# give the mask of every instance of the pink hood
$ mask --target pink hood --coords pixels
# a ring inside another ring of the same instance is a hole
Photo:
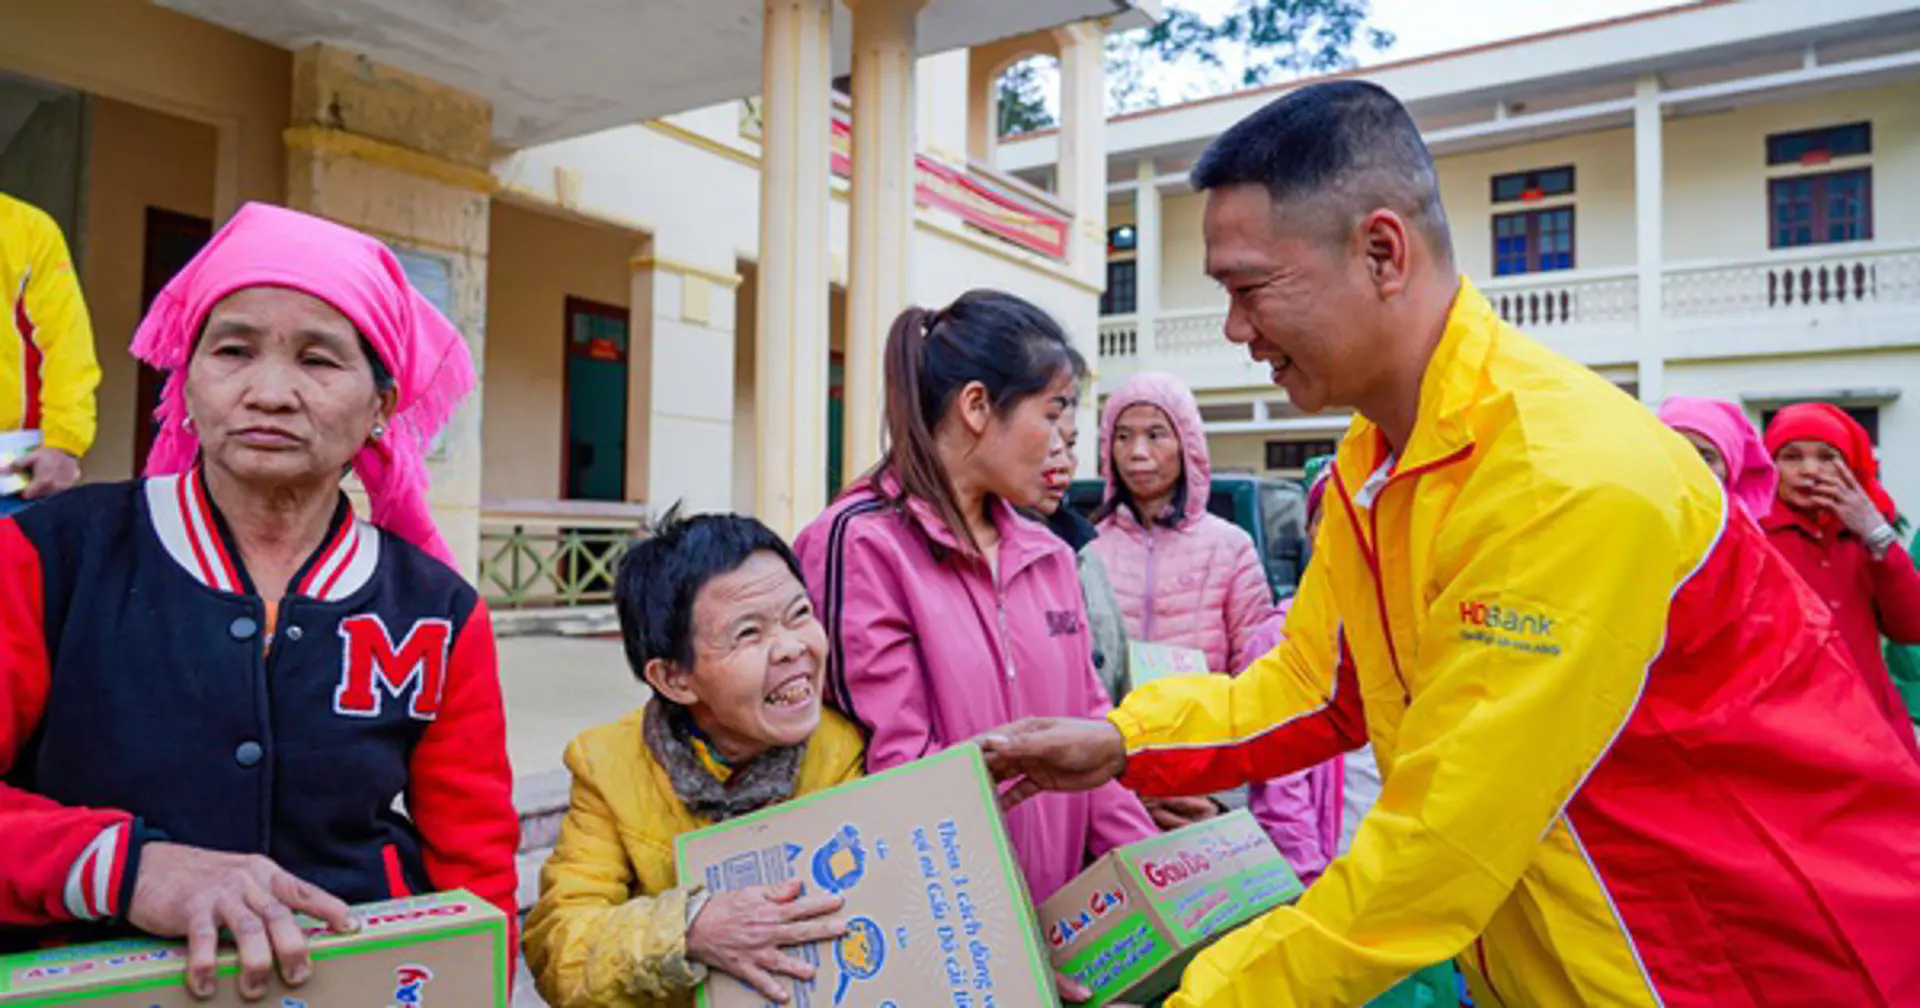
[[[1143,527],[1129,508],[1119,507],[1099,523],[1100,536],[1089,545],[1106,567],[1130,638],[1197,649],[1206,654],[1210,668],[1227,672],[1260,625],[1273,611],[1271,592],[1249,533],[1205,510],[1211,489],[1211,467],[1199,410],[1191,393],[1179,379],[1163,373],[1142,373],[1131,378],[1109,397],[1102,416],[1100,451],[1107,501],[1112,502],[1117,484],[1113,460],[1113,435],[1119,413],[1140,402],[1158,407],[1168,416],[1181,442],[1187,493],[1185,507],[1174,526]]]
[[[1145,404],[1157,407],[1168,417],[1180,440],[1187,493],[1185,508],[1179,523],[1182,528],[1205,513],[1211,482],[1211,464],[1198,405],[1189,388],[1176,376],[1163,372],[1142,372],[1132,377],[1110,395],[1102,412],[1100,448],[1100,474],[1106,485],[1103,503],[1111,503],[1116,493],[1117,479],[1113,461],[1113,440],[1119,414],[1134,405]]]
[[[1753,424],[1737,404],[1723,399],[1676,396],[1667,399],[1658,410],[1659,419],[1677,431],[1694,433],[1712,443],[1719,452],[1730,472],[1727,488],[1731,497],[1742,504],[1754,520],[1764,519],[1772,510],[1778,478],[1772,459]]]

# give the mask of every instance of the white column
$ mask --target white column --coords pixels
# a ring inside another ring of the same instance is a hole
[[[1636,257],[1638,266],[1639,392],[1643,402],[1655,406],[1664,399],[1664,349],[1662,287],[1663,263],[1663,129],[1658,75],[1647,74],[1636,81],[1634,118]]]
[[[923,58],[915,64],[914,103],[916,110],[915,139],[919,153],[930,155],[954,166],[964,166],[968,160],[970,53],[965,48]]]
[[[1105,129],[1104,30],[1098,22],[1081,22],[1053,30],[1059,45],[1061,95],[1058,155],[1058,193],[1075,214],[1074,239],[1070,244],[1069,259],[1075,273],[1091,284],[1104,285],[1107,184]]]
[[[755,385],[758,468],[755,516],[789,538],[825,506],[829,272],[828,214],[830,159],[830,31],[832,0],[765,0],[763,32],[763,123]]]
[[[1138,342],[1137,355],[1142,368],[1149,369],[1157,368],[1156,331],[1161,281],[1161,195],[1156,185],[1157,167],[1152,158],[1142,158],[1136,168],[1135,212],[1136,254],[1136,309]]]
[[[630,390],[628,439],[628,499],[648,501],[657,516],[678,501],[689,512],[732,510],[736,289],[742,280],[730,264],[712,255],[700,260],[697,241],[675,243],[676,234],[657,234],[642,253],[630,260]]]
[[[1075,215],[1068,244],[1069,267],[1083,281],[1099,289],[1105,284],[1107,206],[1104,29],[1098,22],[1081,22],[1053,30],[1059,49],[1061,92],[1057,193]],[[1078,416],[1080,435],[1077,475],[1088,477],[1096,473],[1099,448],[1098,400],[1090,385],[1083,391]],[[1098,326],[1091,331],[1071,333],[1085,359],[1098,366]]]
[[[844,470],[850,479],[867,470],[878,459],[883,402],[882,353],[889,326],[910,301],[910,249],[913,223],[915,19],[924,0],[855,0],[853,5],[852,162],[845,387]]]

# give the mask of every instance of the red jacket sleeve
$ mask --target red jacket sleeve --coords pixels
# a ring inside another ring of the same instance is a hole
[[[414,751],[409,768],[407,807],[422,837],[425,864],[433,886],[439,890],[465,888],[499,907],[513,921],[517,914],[515,858],[519,840],[519,824],[512,798],[513,779],[506,748],[506,729],[495,645],[488,608],[480,601],[454,643],[440,710]]]
[[[1920,643],[1920,574],[1907,550],[1896,542],[1880,560],[1870,562],[1874,608],[1881,632],[1892,641],[1902,644]]]
[[[73,921],[107,919],[120,915],[119,901],[134,830],[130,814],[117,810],[74,808],[0,782],[0,925],[34,927]],[[46,640],[44,590],[39,553],[11,519],[0,519],[0,624],[0,780],[10,773],[43,715],[52,679]]]

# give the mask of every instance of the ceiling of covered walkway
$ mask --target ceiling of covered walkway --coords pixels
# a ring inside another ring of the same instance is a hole
[[[486,97],[494,103],[495,140],[505,147],[526,146],[756,94],[760,91],[760,47],[764,0],[155,0],[169,8],[293,50],[315,43],[330,44]],[[967,47],[1090,18],[1115,17],[1119,26],[1145,23],[1143,9],[1158,10],[1158,0],[929,0],[918,18],[918,42],[922,55]],[[835,73],[846,73],[850,64],[850,12],[842,0],[835,4]]]

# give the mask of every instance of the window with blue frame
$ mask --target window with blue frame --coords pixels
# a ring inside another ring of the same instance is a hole
[[[1505,276],[1570,269],[1574,267],[1574,207],[1557,207],[1495,215],[1493,223],[1494,276]]]
[[[1872,176],[1869,167],[1829,173],[1791,176],[1769,180],[1770,214],[1770,247],[1781,248],[1872,239]]]

